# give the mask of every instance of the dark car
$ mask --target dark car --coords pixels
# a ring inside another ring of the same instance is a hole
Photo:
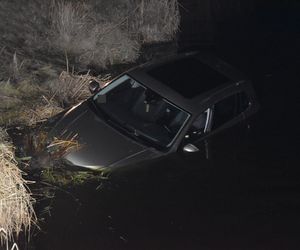
[[[251,82],[231,66],[212,56],[195,53],[188,53],[166,58],[158,62],[147,63],[128,71],[111,81],[108,85],[100,90],[95,82],[89,87],[95,92],[92,97],[61,114],[50,134],[61,139],[76,134],[80,147],[64,155],[64,160],[71,165],[93,169],[123,166],[167,155],[178,151],[189,152],[194,152],[198,151],[202,142],[220,132],[242,122],[257,111],[258,106]]]

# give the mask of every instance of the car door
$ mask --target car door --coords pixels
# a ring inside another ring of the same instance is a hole
[[[211,160],[215,162],[219,161],[228,164],[233,164],[236,156],[236,152],[243,141],[246,134],[247,124],[245,121],[244,111],[248,109],[250,105],[249,99],[246,93],[242,91],[229,93],[224,95],[220,95],[209,105],[205,111],[198,115],[190,127],[183,140],[183,150],[187,152],[194,152],[189,154],[189,158],[194,162],[201,159]]]
[[[211,128],[212,108],[207,108],[196,117],[190,126],[189,130],[186,133],[182,142],[181,149],[183,150],[182,154],[184,159],[188,164],[206,166],[210,157],[210,149],[209,151],[210,140],[209,133]]]
[[[217,98],[211,106],[212,114],[210,126],[209,153],[214,165],[231,166],[236,165],[236,158],[239,150],[244,145],[247,132],[247,123],[245,119],[246,117],[244,112],[251,106],[247,93],[241,90],[241,91],[226,94],[222,97]]]

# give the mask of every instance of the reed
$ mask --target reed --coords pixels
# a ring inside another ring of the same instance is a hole
[[[35,223],[36,219],[35,213],[33,207],[34,199],[27,186],[30,182],[25,180],[23,177],[23,172],[18,168],[18,164],[15,158],[14,152],[14,148],[10,142],[7,135],[6,130],[0,129],[0,227],[2,230],[2,234],[0,234],[1,243],[4,244],[7,239],[12,240],[20,234],[21,232],[28,233],[33,223]]]

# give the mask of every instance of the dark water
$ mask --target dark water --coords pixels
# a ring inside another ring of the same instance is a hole
[[[299,49],[295,41],[299,41],[299,33],[293,27],[288,31],[270,20],[272,25],[261,27],[265,15],[257,13],[256,23],[252,23],[251,30],[247,36],[225,37],[220,32],[220,39],[214,45],[214,52],[245,72],[253,80],[261,105],[260,111],[252,120],[231,129],[226,133],[218,135],[209,145],[209,160],[205,156],[204,151],[190,155],[178,154],[150,163],[133,166],[112,174],[109,179],[56,190],[53,199],[39,199],[36,208],[40,217],[40,230],[34,230],[28,249],[191,249],[300,249],[300,175],[299,152],[299,127],[297,122],[299,116]],[[269,13],[270,18],[276,14]]]

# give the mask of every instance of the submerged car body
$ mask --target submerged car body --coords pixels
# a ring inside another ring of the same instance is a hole
[[[206,138],[237,124],[253,114],[257,111],[258,106],[251,82],[231,66],[212,56],[195,53],[186,53],[139,66],[122,74],[85,101],[63,112],[50,133],[51,137],[69,138],[76,134],[80,147],[76,150],[70,151],[64,155],[64,160],[71,165],[93,169],[109,167],[119,167],[163,156],[181,150],[188,152],[198,151],[198,144]]]

